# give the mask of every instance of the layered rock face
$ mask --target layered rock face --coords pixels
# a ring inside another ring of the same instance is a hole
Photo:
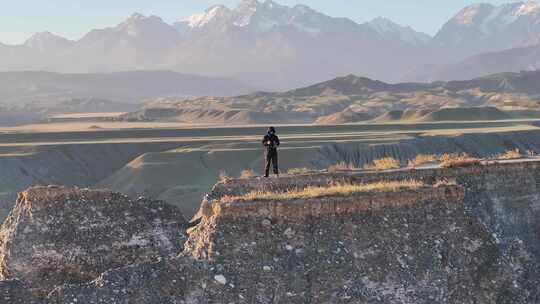
[[[280,179],[274,182],[246,181],[233,181],[216,186],[201,209],[198,225],[190,230],[183,254],[179,258],[132,266],[107,272],[97,280],[86,285],[60,287],[50,295],[51,303],[321,303],[539,303],[539,234],[539,193],[536,186],[540,181],[540,162],[504,164],[453,169],[439,169],[372,174],[326,174]],[[420,189],[278,201],[243,201],[223,202],[222,197],[254,191],[281,190],[334,183],[358,183],[413,179],[425,181],[426,186]],[[443,180],[456,180],[456,185],[437,186]]]
[[[186,222],[182,215],[176,208],[161,202],[151,202],[142,198],[134,201],[121,194],[106,191],[59,187],[34,187],[20,194],[13,210],[0,231],[0,275],[3,279],[18,278],[27,283],[35,295],[43,297],[56,286],[68,283],[81,283],[91,281],[107,270],[145,261],[154,261],[160,258],[176,256],[182,250],[185,239],[184,233]]]

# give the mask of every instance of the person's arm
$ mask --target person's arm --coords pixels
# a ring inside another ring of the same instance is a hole
[[[264,147],[268,146],[268,136],[265,135],[263,138],[262,142],[263,146],[266,146]]]
[[[278,136],[276,135],[275,134],[275,139],[277,147],[278,146],[280,146],[280,141]]]

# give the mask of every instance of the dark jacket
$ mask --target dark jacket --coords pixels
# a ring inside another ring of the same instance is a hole
[[[265,135],[262,141],[262,144],[266,147],[268,151],[275,151],[280,144],[280,141],[277,135],[270,133],[269,133]]]

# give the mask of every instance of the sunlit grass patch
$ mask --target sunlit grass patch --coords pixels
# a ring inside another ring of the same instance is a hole
[[[226,196],[221,199],[222,202],[262,201],[284,201],[296,199],[305,199],[329,196],[342,196],[351,195],[356,193],[377,192],[394,192],[403,189],[418,189],[426,186],[423,182],[415,180],[406,180],[402,181],[383,181],[374,183],[362,184],[339,184],[324,186],[315,186],[279,192],[265,191],[253,191],[243,195],[237,196]]]
[[[451,154],[444,154],[440,157],[441,165],[442,168],[446,168],[465,167],[470,166],[477,165],[481,164],[481,160],[477,158],[471,157],[468,154],[464,153],[461,154],[457,153],[453,153]]]
[[[515,149],[506,151],[505,152],[498,155],[497,158],[501,159],[505,159],[509,160],[514,159],[519,159],[523,157],[519,149]]]

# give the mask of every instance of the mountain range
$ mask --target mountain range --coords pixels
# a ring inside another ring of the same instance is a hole
[[[424,81],[472,78],[495,72],[533,70],[539,66],[540,20],[540,4],[534,1],[509,3],[497,6],[489,4],[477,4],[466,7],[447,22],[434,37],[381,17],[365,23],[359,23],[349,19],[332,17],[316,11],[305,5],[285,6],[272,1],[243,0],[237,7],[231,8],[221,5],[214,6],[201,13],[183,18],[173,24],[168,24],[158,17],[135,14],[116,26],[90,31],[79,40],[72,41],[48,32],[35,34],[22,45],[0,45],[0,70],[38,70],[71,73],[88,73],[133,70],[173,70],[178,72],[218,77],[232,77],[248,82],[255,87],[275,89],[289,89],[352,73],[386,81]]]
[[[466,7],[444,25],[434,38],[433,43],[438,46],[451,48],[455,51],[460,50],[463,56],[468,56],[484,52],[489,52],[498,51],[511,48],[535,45],[540,42],[540,5],[534,1],[527,2],[516,2],[497,6],[489,4],[477,4]]]

